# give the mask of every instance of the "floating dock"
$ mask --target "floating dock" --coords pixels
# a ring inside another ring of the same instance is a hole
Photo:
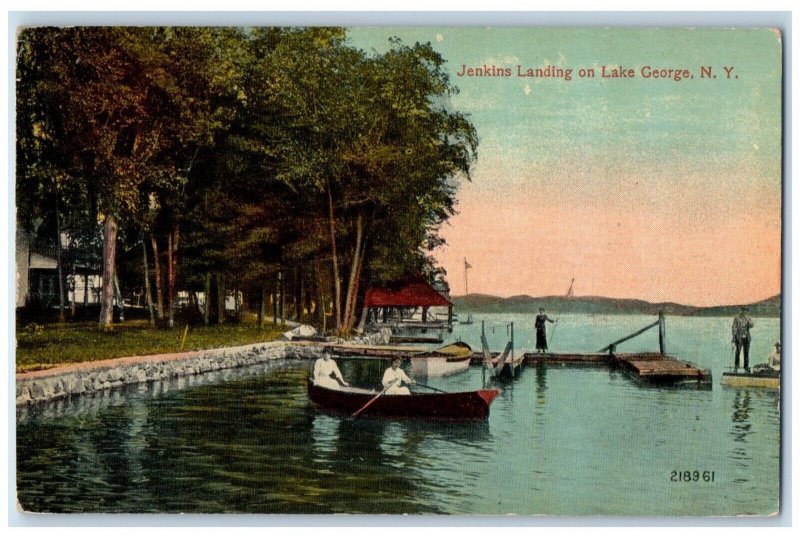
[[[741,388],[760,388],[776,390],[780,390],[780,372],[772,371],[766,372],[727,372],[723,373],[721,380],[722,385]]]

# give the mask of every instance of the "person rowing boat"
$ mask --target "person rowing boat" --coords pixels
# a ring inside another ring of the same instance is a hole
[[[401,384],[410,385],[415,384],[415,381],[407,376],[405,372],[400,368],[401,360],[400,356],[392,359],[391,366],[385,372],[382,379],[382,384],[385,390],[385,394],[390,395],[410,395],[411,393],[407,386],[401,386]]]

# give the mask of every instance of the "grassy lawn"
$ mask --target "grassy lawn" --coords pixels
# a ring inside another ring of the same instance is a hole
[[[124,324],[115,326],[112,331],[101,331],[95,323],[48,324],[34,328],[17,328],[16,372],[21,372],[48,368],[58,365],[129,356],[207,349],[276,340],[287,328],[266,323],[262,329],[253,324],[229,324],[221,326],[190,326],[183,347],[181,347],[185,326],[171,329],[150,327],[145,321],[129,321]]]

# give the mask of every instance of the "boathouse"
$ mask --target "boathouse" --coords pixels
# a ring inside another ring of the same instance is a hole
[[[404,280],[383,285],[370,287],[366,293],[364,305],[363,319],[367,328],[373,330],[390,327],[395,335],[425,333],[429,330],[452,330],[453,305],[447,297],[421,278],[410,278]]]

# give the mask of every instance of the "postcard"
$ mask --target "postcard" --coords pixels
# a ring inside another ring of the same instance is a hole
[[[783,35],[775,28],[490,27],[35,26],[19,28],[16,43],[16,496],[23,514],[383,514],[517,516],[772,516],[781,512],[781,406]]]

